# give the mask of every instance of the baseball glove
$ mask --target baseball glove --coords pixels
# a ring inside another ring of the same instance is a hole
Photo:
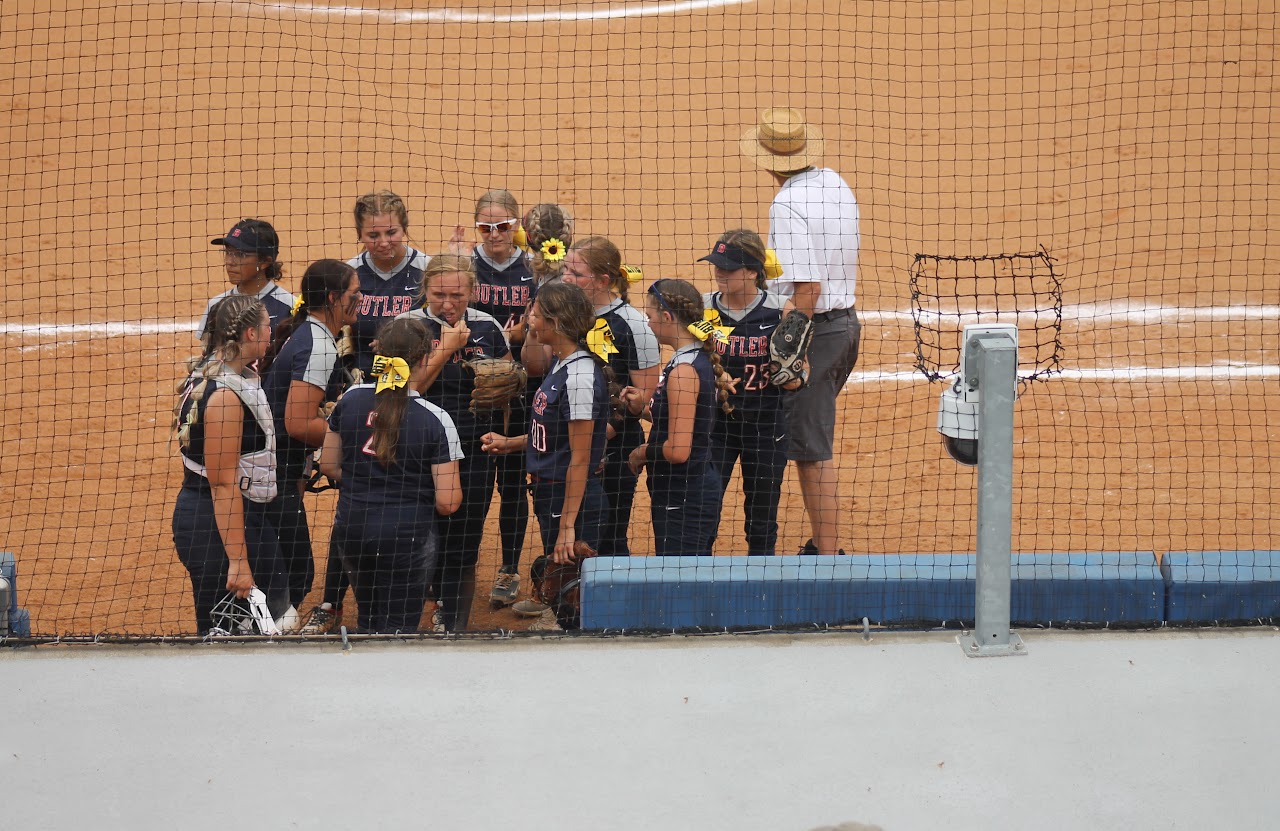
[[[533,585],[533,597],[552,608],[561,627],[567,630],[579,628],[581,605],[581,567],[586,559],[596,556],[597,552],[581,539],[574,542],[574,561],[567,564],[556,564],[548,555],[541,555],[532,562],[530,575]]]
[[[523,393],[527,382],[527,374],[522,365],[512,360],[481,358],[464,363],[473,371],[475,376],[470,408],[474,412],[482,410],[507,410],[513,400]]]
[[[806,361],[807,354],[813,331],[812,323],[809,317],[800,311],[793,310],[784,317],[771,336],[769,345],[770,359],[768,366],[770,383],[776,386],[785,386],[798,379],[802,388],[807,381],[809,374]]]
[[[336,343],[336,348],[338,356],[338,367],[341,374],[341,385],[343,390],[361,383],[363,379],[363,372],[358,367],[357,347],[355,335],[351,325],[341,327]]]

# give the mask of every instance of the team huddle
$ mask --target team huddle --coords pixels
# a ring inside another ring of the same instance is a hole
[[[589,556],[627,556],[638,477],[645,472],[655,555],[711,555],[733,467],[741,466],[747,554],[774,555],[781,488],[790,446],[788,424],[805,397],[830,390],[830,421],[834,424],[834,399],[856,359],[857,331],[834,371],[823,364],[824,323],[852,316],[852,267],[846,309],[825,309],[797,290],[795,305],[778,286],[793,270],[807,286],[796,237],[771,236],[777,256],[753,230],[733,229],[719,236],[708,255],[718,290],[704,294],[682,279],[656,279],[635,299],[644,277],[624,264],[618,245],[599,235],[576,239],[568,210],[539,203],[522,215],[512,194],[496,189],[479,198],[474,215],[478,245],[458,225],[445,252],[429,256],[409,245],[409,212],[400,196],[385,190],[364,195],[352,213],[362,251],[350,260],[320,259],[305,269],[296,297],[280,287],[279,239],[269,222],[247,218],[212,243],[222,247],[231,289],[210,301],[198,329],[203,347],[181,387],[175,417],[185,475],[172,518],[176,549],[191,578],[198,630],[203,634],[330,632],[340,621],[348,587],[356,602],[359,632],[415,633],[431,599],[437,631],[466,631],[477,586],[476,569],[495,490],[501,563],[488,599],[527,617],[553,613],[562,627],[576,626],[576,605],[558,581]],[[304,494],[331,486],[339,488],[320,602],[305,615],[297,613],[317,578]],[[531,504],[543,549],[530,568],[534,592],[521,601],[519,571]],[[795,110],[770,110],[754,132],[771,159],[770,130],[796,126]],[[813,553],[835,553],[806,490],[805,503],[814,526]],[[801,153],[789,177],[823,174]],[[793,457],[805,490],[805,443]]]

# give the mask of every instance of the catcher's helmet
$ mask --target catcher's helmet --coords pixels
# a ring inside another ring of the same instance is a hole
[[[266,595],[259,589],[254,586],[245,600],[238,600],[233,593],[229,593],[215,604],[211,612],[213,627],[208,633],[208,637],[220,637],[246,635],[263,635],[272,636],[282,634],[267,607]]]

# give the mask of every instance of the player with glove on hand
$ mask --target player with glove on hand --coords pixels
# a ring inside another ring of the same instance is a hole
[[[495,465],[493,456],[481,450],[481,436],[502,425],[498,410],[473,405],[477,374],[468,364],[491,360],[513,363],[511,352],[504,329],[493,316],[470,307],[475,285],[475,273],[470,256],[444,253],[431,258],[424,273],[421,289],[426,305],[401,316],[425,321],[434,342],[424,376],[425,398],[448,413],[456,425],[464,456],[459,467],[462,491],[462,507],[441,522],[441,559],[434,582],[441,606],[440,620],[446,632],[466,630],[475,588],[475,571],[494,485]]]

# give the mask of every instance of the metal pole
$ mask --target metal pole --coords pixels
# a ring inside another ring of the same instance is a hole
[[[1006,335],[977,335],[968,344],[966,362],[973,362],[965,370],[970,377],[977,377],[980,386],[978,434],[976,600],[974,633],[966,640],[962,639],[966,654],[976,657],[1027,654],[1021,638],[1010,631],[1011,591],[1011,553],[1013,498],[1014,403],[1016,396],[1018,344]]]

